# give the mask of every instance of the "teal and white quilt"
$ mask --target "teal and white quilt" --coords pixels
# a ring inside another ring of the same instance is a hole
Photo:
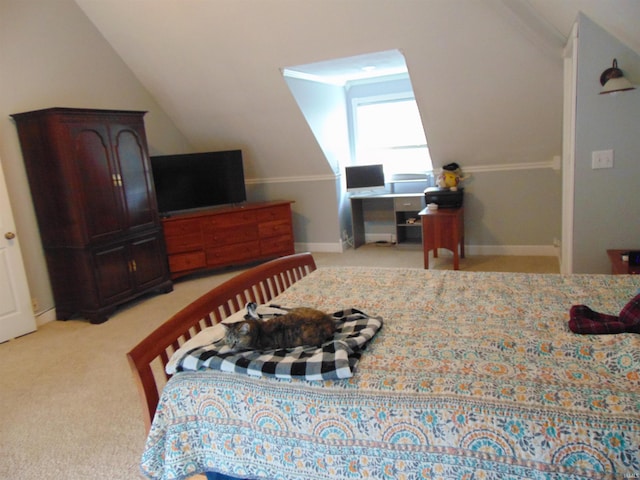
[[[213,370],[176,372],[163,391],[142,459],[142,472],[151,479],[182,479],[208,470],[242,478],[302,480],[319,479],[608,479],[631,477],[640,473],[640,335],[631,333],[612,335],[576,335],[568,329],[569,309],[573,304],[586,304],[601,312],[617,314],[640,287],[640,276],[507,274],[402,269],[320,268],[291,287],[274,301],[283,305],[305,305],[331,312],[350,306],[384,319],[384,327],[368,344],[351,378],[320,381],[259,377]]]

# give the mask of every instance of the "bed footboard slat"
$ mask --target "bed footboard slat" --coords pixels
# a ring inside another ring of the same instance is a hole
[[[145,338],[127,354],[128,360],[136,381],[143,406],[145,423],[148,432],[154,416],[161,390],[168,379],[164,369],[174,351],[178,349],[183,342],[189,339],[204,327],[216,324],[238,311],[242,310],[247,302],[253,301],[259,304],[265,304],[317,268],[311,253],[300,253],[276,259],[254,267],[242,273],[209,291],[174,315]]]

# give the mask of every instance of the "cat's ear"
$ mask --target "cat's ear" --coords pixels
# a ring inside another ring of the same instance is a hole
[[[250,324],[247,322],[246,322],[242,324],[239,329],[239,333],[245,335],[249,333],[250,331]]]

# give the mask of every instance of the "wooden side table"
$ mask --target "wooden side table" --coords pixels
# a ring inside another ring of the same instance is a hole
[[[434,258],[438,257],[438,248],[445,248],[451,250],[454,256],[454,262],[453,266],[454,270],[459,270],[459,257],[464,258],[464,212],[462,207],[451,209],[446,208],[435,210],[424,209],[419,212],[422,226],[422,238],[424,257],[424,268],[429,269],[429,251],[434,250]]]
[[[638,266],[630,267],[628,261],[622,261],[622,254],[629,251],[635,249],[611,249],[607,251],[609,259],[611,263],[611,273],[615,275],[624,274],[640,274],[640,267]]]

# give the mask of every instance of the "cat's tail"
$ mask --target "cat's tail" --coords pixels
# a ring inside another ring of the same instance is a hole
[[[243,318],[248,319],[252,318],[256,320],[260,320],[260,316],[257,312],[257,304],[254,302],[248,302],[245,307],[246,311],[245,317]]]

